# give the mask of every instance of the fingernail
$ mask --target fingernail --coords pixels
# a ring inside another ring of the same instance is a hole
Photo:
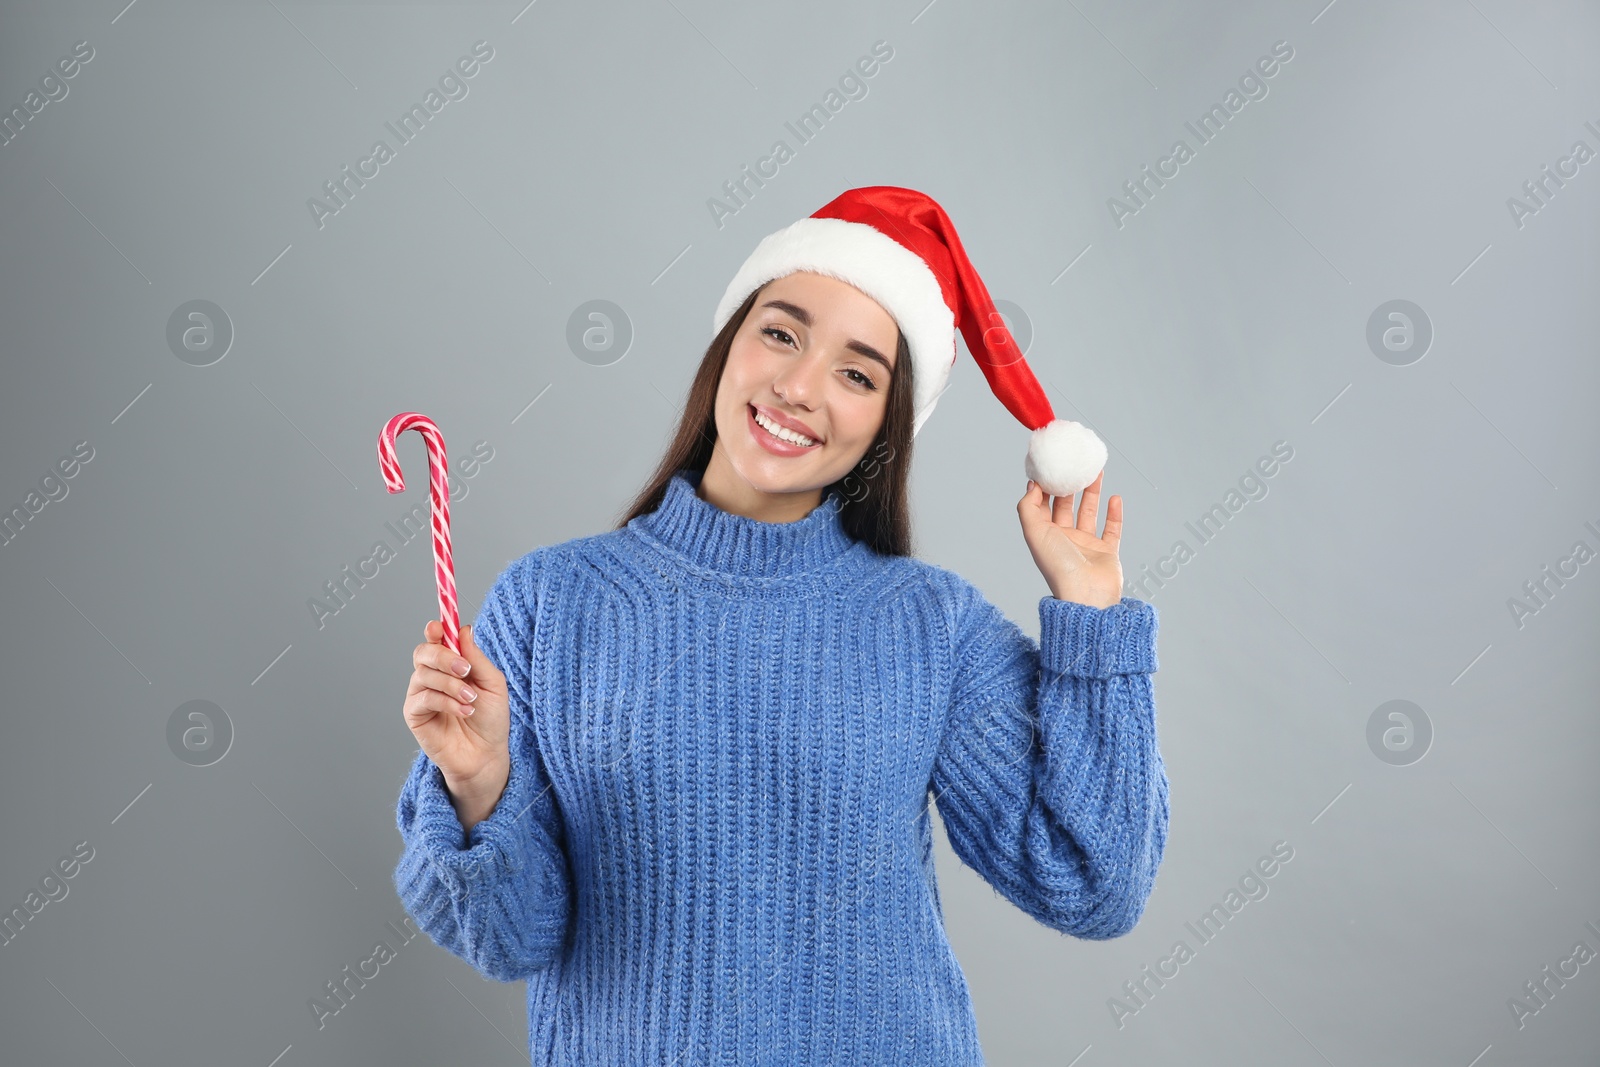
[[[476,699],[477,693],[471,687],[463,686],[460,692],[462,701],[471,702]]]
[[[453,665],[453,670],[460,676],[464,677],[470,672],[470,664],[464,659],[457,659]]]

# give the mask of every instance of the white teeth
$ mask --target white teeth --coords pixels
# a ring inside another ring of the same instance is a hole
[[[803,446],[810,446],[817,443],[811,439],[789,430],[772,421],[757,410],[754,417],[758,424],[778,438]]]

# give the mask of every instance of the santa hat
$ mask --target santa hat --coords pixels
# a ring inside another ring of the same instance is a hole
[[[1107,449],[1095,432],[1074,421],[1058,419],[965,251],[947,214],[932,198],[914,190],[889,185],[850,189],[811,215],[765,237],[731,280],[715,312],[713,330],[718,333],[750,293],[770,281],[804,269],[849,283],[877,301],[896,321],[910,349],[915,382],[913,435],[920,431],[946,387],[956,358],[955,333],[958,328],[997,398],[1032,433],[1025,462],[1026,475],[1052,496],[1071,496],[1093,482],[1106,463]]]

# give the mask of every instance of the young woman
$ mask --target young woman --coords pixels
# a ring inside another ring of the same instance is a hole
[[[503,570],[453,656],[435,619],[417,649],[403,716],[422,748],[402,791],[396,819],[406,847],[393,876],[403,904],[434,941],[498,981],[526,980],[532,1064],[980,1065],[983,1061],[967,986],[946,937],[932,854],[931,807],[937,805],[953,851],[1003,895],[1046,927],[1087,939],[1122,936],[1140,919],[1164,851],[1170,807],[1152,700],[1157,623],[1152,605],[1120,595],[1121,498],[1110,497],[1104,535],[1095,532],[1105,449],[1084,429],[1054,419],[940,208],[911,189],[860,188],[762,242],[726,292],[673,445],[617,529],[532,550]],[[1025,540],[1051,591],[1040,600],[1041,639],[1035,643],[959,575],[911,556],[906,492],[913,437],[947,379],[958,322],[997,395],[1035,429],[1019,516]]]

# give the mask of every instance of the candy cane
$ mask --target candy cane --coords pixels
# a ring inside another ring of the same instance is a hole
[[[444,644],[460,655],[458,612],[449,529],[449,500],[446,449],[441,432],[433,421],[421,413],[405,412],[392,417],[381,432],[377,447],[380,466],[388,492],[392,494],[402,492],[405,487],[395,445],[397,436],[406,430],[417,429],[426,443],[429,469],[432,519],[432,541],[441,620],[444,628]]]

